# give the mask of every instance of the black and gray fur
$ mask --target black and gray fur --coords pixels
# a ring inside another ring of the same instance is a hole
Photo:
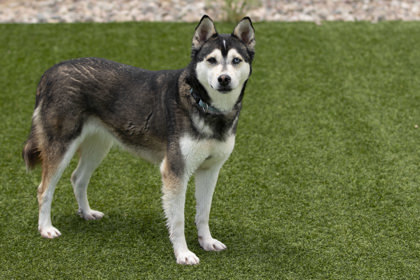
[[[212,105],[212,100],[203,86],[197,78],[196,67],[212,51],[219,48],[225,56],[230,49],[235,48],[247,64],[251,65],[254,55],[254,31],[250,18],[244,18],[237,26],[232,34],[218,34],[214,28],[213,23],[209,17],[204,16],[197,27],[193,40],[191,63],[185,68],[178,70],[150,71],[99,58],[81,58],[59,63],[45,72],[38,85],[31,132],[23,150],[23,157],[29,170],[39,163],[42,163],[42,180],[38,190],[40,213],[39,229],[44,237],[52,238],[60,235],[59,231],[52,227],[50,215],[51,201],[55,186],[62,172],[75,151],[79,150],[81,159],[78,168],[72,176],[76,196],[80,205],[83,198],[91,174],[112,145],[103,144],[103,151],[98,151],[96,162],[90,163],[88,157],[96,152],[94,142],[108,136],[129,150],[155,163],[161,163],[165,207],[165,199],[184,187],[186,174],[186,162],[180,147],[180,138],[186,135],[198,141],[212,140],[222,143],[235,132],[246,84],[245,82],[242,87],[240,96],[230,111],[207,110],[202,104]],[[171,238],[178,263],[195,264],[199,261],[185,253],[185,249]],[[100,218],[93,209],[91,214],[89,206],[83,210],[81,206],[80,213],[84,218],[93,219]],[[192,119],[198,117],[212,131],[203,132]],[[170,216],[168,218],[168,225],[172,237]],[[96,125],[102,134],[96,135]],[[86,133],[88,122],[91,129]],[[82,170],[84,164],[89,167]]]

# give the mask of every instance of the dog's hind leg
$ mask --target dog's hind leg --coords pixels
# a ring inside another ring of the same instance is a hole
[[[197,211],[195,221],[197,227],[198,233],[198,238],[200,245],[204,250],[209,251],[220,251],[226,249],[226,246],[221,242],[213,238],[212,238],[209,227],[209,218],[213,193],[216,185],[219,172],[221,166],[219,166],[208,169],[196,170],[195,177],[196,188],[195,195],[197,203]]]
[[[57,184],[63,172],[69,163],[75,152],[78,146],[78,142],[74,141],[65,152],[59,152],[65,150],[65,149],[57,143],[50,146],[46,152],[44,152],[42,167],[43,168],[42,175],[42,181],[38,188],[39,215],[38,228],[42,237],[49,238],[54,238],[59,236],[62,234],[52,225],[51,218],[51,208],[54,192]]]
[[[105,215],[101,212],[91,209],[87,197],[87,189],[91,176],[95,170],[109,151],[112,145],[112,140],[105,136],[100,134],[94,134],[86,138],[80,146],[79,150],[80,154],[80,157],[78,165],[71,177],[74,193],[79,206],[78,212],[81,217],[87,220],[92,220],[101,219]]]

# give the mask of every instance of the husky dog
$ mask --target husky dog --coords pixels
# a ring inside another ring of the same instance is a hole
[[[227,248],[223,243],[213,238],[209,229],[209,216],[212,198],[220,169],[233,150],[237,124],[247,81],[251,73],[251,63],[254,56],[255,34],[250,18],[246,17],[239,22],[231,34],[218,34],[212,20],[204,15],[195,30],[192,42],[191,62],[186,68],[178,70],[149,71],[99,58],[82,58],[59,63],[45,72],[38,85],[30,135],[24,146],[23,155],[27,168],[31,169],[39,162],[42,166],[42,179],[38,188],[39,218],[38,228],[42,237],[54,239],[62,234],[51,223],[51,206],[55,187],[65,169],[76,152],[80,155],[78,166],[70,177],[79,208],[78,214],[86,220],[101,219],[104,214],[90,208],[87,196],[87,188],[91,175],[109,151],[112,145],[116,143],[151,162],[159,164],[163,185],[163,206],[177,263],[194,265],[199,263],[197,256],[188,249],[184,233],[184,208],[186,188],[190,177],[195,174],[197,209],[195,221],[197,226],[199,243],[204,250],[219,251]]]

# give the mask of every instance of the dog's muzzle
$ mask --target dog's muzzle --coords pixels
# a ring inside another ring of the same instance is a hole
[[[230,76],[226,74],[223,74],[218,77],[218,80],[219,86],[218,91],[224,93],[228,92],[232,90],[230,86],[231,81],[231,77]]]

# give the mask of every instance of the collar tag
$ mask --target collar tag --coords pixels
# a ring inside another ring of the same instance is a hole
[[[198,96],[194,93],[193,88],[191,88],[190,91],[191,94],[196,101],[198,105],[202,108],[205,113],[218,113],[218,114],[222,113],[220,110],[215,107],[210,105],[205,102]]]

